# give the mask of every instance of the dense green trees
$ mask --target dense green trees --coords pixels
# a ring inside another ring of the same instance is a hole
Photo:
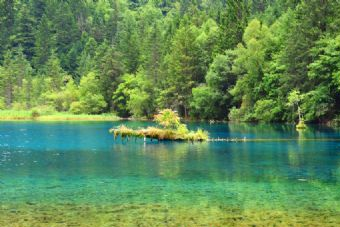
[[[123,76],[123,82],[121,82],[116,90],[113,94],[112,100],[114,100],[113,104],[115,108],[121,116],[128,116],[131,114],[135,117],[151,117],[155,111],[155,93],[154,88],[152,83],[146,76],[142,70],[135,75],[133,74],[127,74]]]
[[[216,0],[198,1],[171,1],[93,0],[82,1],[28,0],[1,0],[0,5],[0,109],[22,109],[41,108],[57,111],[94,114],[108,112],[114,112],[123,117],[152,117],[159,109],[170,108],[177,111],[180,116],[196,119],[226,119],[240,121],[297,121],[297,104],[287,105],[298,90],[299,110],[305,121],[320,122],[328,121],[340,116],[340,27],[340,4],[336,1],[277,0],[225,1]]]
[[[226,117],[229,109],[232,105],[233,101],[233,98],[230,92],[234,86],[236,81],[236,74],[233,72],[232,67],[235,57],[234,53],[232,51],[228,51],[224,54],[218,54],[214,59],[209,68],[205,78],[205,84],[195,88],[193,88],[192,93],[193,97],[191,103],[191,115],[196,118],[211,119],[222,119]]]
[[[105,101],[104,97],[101,92],[101,90],[98,86],[99,82],[99,80],[96,75],[96,74],[91,72],[87,75],[83,77],[82,78],[80,82],[79,89],[80,96],[79,101],[76,105],[81,113],[95,114],[102,113],[105,108],[106,108],[107,104]],[[72,106],[74,108],[75,104],[74,102]]]

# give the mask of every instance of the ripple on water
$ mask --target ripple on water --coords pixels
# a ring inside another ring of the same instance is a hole
[[[323,227],[340,226],[340,200],[339,187],[340,173],[339,169],[340,157],[337,152],[339,143],[327,142],[305,142],[227,143],[145,143],[141,140],[126,142],[119,140],[114,141],[107,130],[116,123],[102,122],[100,123],[19,123],[3,123],[0,127],[0,148],[0,227],[58,227],[161,226],[284,226],[318,226]],[[322,129],[306,131],[306,135],[299,135],[292,127],[285,125],[268,126],[191,124],[190,128],[201,127],[210,131],[212,136],[223,138],[242,138],[244,134],[249,138],[281,138],[304,136],[310,138],[321,136],[333,138],[337,132]],[[148,123],[125,122],[137,128]]]

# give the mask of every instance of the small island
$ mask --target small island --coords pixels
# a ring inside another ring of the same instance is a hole
[[[154,120],[161,126],[157,127],[152,127],[142,128],[135,130],[127,127],[123,125],[110,129],[110,132],[114,134],[114,138],[120,136],[123,138],[128,138],[132,137],[139,138],[147,138],[161,140],[184,141],[206,141],[209,139],[208,132],[201,129],[199,129],[196,131],[190,131],[185,124],[181,123],[178,114],[170,109],[165,109],[155,116]]]

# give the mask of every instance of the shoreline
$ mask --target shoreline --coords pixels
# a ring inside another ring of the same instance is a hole
[[[47,122],[52,121],[50,122],[57,121],[118,121],[123,119],[113,114],[102,114],[94,115],[82,114],[78,115],[70,113],[62,112],[50,113],[52,114],[46,113],[38,114],[38,116],[33,116],[32,112],[30,111],[19,111],[4,110],[0,111],[0,122],[11,121],[28,121]]]
[[[35,121],[39,122],[58,121],[135,121],[148,122],[152,122],[152,120],[143,118],[125,118],[119,117],[115,115],[75,115],[69,114],[65,115],[59,114],[53,114],[49,115],[43,115],[38,117],[24,116],[0,116],[0,122],[11,121]],[[207,120],[185,120],[182,122],[189,123],[210,123],[211,125],[218,124],[252,124],[256,125],[261,124],[271,124],[294,125],[294,123],[288,122],[239,122],[223,120],[211,123]],[[328,123],[311,123],[306,125],[316,125],[327,126],[332,128],[336,128],[338,127],[333,125],[327,122]]]
[[[92,121],[94,122],[99,121],[97,122],[104,121],[119,121],[123,119],[112,117],[113,118],[107,117],[96,117],[92,118],[72,117],[55,117],[52,115],[50,116],[35,118],[4,118],[0,117],[0,122],[30,122],[28,121],[35,122],[61,122],[66,121],[64,122],[71,121],[69,122],[73,121],[77,122],[77,121],[81,122],[82,121]]]
[[[43,113],[39,116],[33,117],[32,115],[32,111],[22,111],[4,110],[0,110],[0,122],[11,121],[13,122],[18,121],[35,121],[40,122],[77,121],[139,121],[148,122],[153,120],[145,118],[125,117],[120,117],[116,115],[112,114],[95,114],[97,115],[81,114],[80,115],[64,112],[59,112],[48,114]],[[252,124],[256,125],[261,124],[275,124],[292,125],[295,123],[289,122],[240,122],[224,120],[216,120],[212,121],[208,120],[190,119],[184,119],[183,122],[190,123],[208,123],[212,125],[221,123],[228,124]],[[324,122],[322,123],[311,123],[306,125],[316,125],[327,126],[333,128],[337,128],[338,126],[329,122]]]

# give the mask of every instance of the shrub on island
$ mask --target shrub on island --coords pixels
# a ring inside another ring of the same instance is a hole
[[[177,113],[169,109],[166,109],[159,112],[161,113],[155,115],[155,120],[161,127],[153,127],[141,128],[136,130],[129,128],[124,125],[121,125],[115,128],[110,129],[110,131],[114,136],[115,138],[119,136],[123,138],[135,137],[136,138],[147,138],[161,140],[177,140],[200,141],[206,141],[209,137],[207,132],[199,128],[197,131],[190,131],[185,124],[180,122],[180,118]]]

